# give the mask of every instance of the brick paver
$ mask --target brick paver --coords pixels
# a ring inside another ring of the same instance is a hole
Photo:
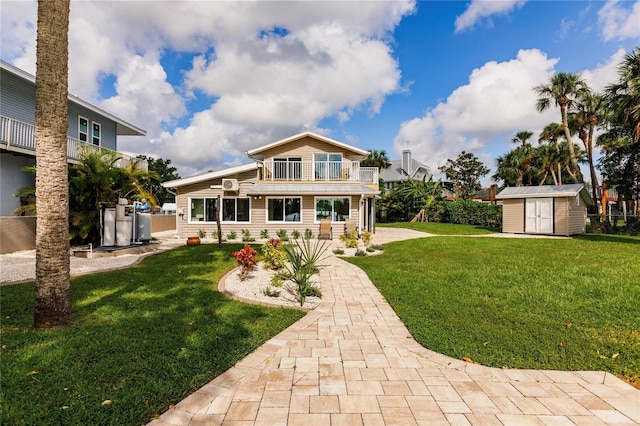
[[[249,356],[152,422],[152,426],[216,424],[287,425],[562,425],[617,425],[640,424],[640,391],[606,372],[579,372],[512,370],[485,367],[450,358],[426,349],[413,340],[403,324],[363,271],[333,256],[329,266],[321,271],[323,303],[298,322],[270,340]],[[376,242],[408,238],[419,234],[412,231],[383,229],[376,234]]]

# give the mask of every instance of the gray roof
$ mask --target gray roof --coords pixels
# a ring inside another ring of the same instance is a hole
[[[321,196],[326,195],[378,195],[380,192],[364,185],[358,184],[342,184],[344,183],[335,184],[300,183],[259,183],[250,188],[247,192],[248,195],[310,195],[308,194]]]
[[[588,205],[593,205],[593,201],[589,195],[588,192],[583,184],[570,184],[566,185],[546,185],[536,186],[508,187],[503,189],[500,193],[496,195],[496,199],[532,198],[555,197],[572,197],[580,194],[581,198],[583,198]]]
[[[402,170],[402,160],[395,160],[391,161],[391,165],[389,168],[381,170],[379,176],[382,179],[386,182],[395,182],[402,181],[406,180],[406,176]],[[417,173],[420,169],[424,169],[430,177],[431,172],[428,166],[422,164],[414,159],[411,160],[412,165],[411,168],[412,169],[411,178],[415,177]]]

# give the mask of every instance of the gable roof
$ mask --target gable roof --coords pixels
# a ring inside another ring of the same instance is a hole
[[[209,180],[214,179],[258,169],[258,164],[254,162],[254,163],[245,164],[209,172],[194,176],[163,182],[161,185],[166,188],[176,188],[202,182]]]
[[[142,136],[146,135],[146,131],[131,124],[96,106],[86,101],[75,95],[68,93],[68,99],[69,101],[99,114],[116,123],[116,131],[117,135],[121,135]],[[8,63],[3,60],[0,60],[0,69],[1,69],[14,75],[35,85],[36,81],[35,77],[27,72]]]
[[[395,182],[402,181],[406,180],[406,176],[402,170],[402,160],[395,160],[391,161],[391,165],[389,168],[381,170],[379,177],[386,182]],[[412,158],[411,163],[411,169],[413,170],[410,177],[414,178],[420,169],[425,170],[430,177],[432,175],[431,171],[429,167],[419,162]]]
[[[304,132],[260,147],[247,151],[247,155],[251,157],[256,156],[260,157],[258,154],[269,149],[289,143],[306,137],[310,137],[327,143],[335,146],[343,150],[347,150],[363,156],[367,156],[368,151],[346,144],[312,132]]]
[[[593,205],[594,203],[588,192],[583,184],[569,184],[565,185],[546,185],[536,186],[508,187],[503,189],[500,193],[496,195],[496,199],[536,198],[555,197],[572,197],[580,195],[581,197],[587,205]]]

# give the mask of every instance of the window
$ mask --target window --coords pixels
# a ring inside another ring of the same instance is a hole
[[[101,126],[99,123],[93,122],[92,125],[92,143],[99,146],[100,145],[101,137]]]
[[[88,121],[86,118],[79,116],[78,129],[78,138],[80,141],[87,142],[88,140]]]
[[[273,168],[274,180],[302,180],[302,158],[296,157],[298,158],[274,158],[274,166]]]
[[[222,222],[250,222],[250,217],[249,212],[250,212],[249,198],[222,198]]]
[[[314,174],[316,180],[341,180],[342,160],[342,154],[314,154]]]
[[[216,222],[217,208],[217,198],[201,198],[199,199],[191,199],[190,220],[192,222]]]
[[[296,222],[300,223],[302,221],[301,206],[301,198],[269,198],[267,201],[267,218],[268,222]]]
[[[344,222],[345,220],[350,218],[350,198],[316,198],[315,203],[316,221],[321,221],[319,220],[329,218],[334,222]]]

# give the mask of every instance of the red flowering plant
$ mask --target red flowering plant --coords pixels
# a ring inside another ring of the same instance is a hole
[[[243,281],[248,275],[252,271],[253,271],[257,263],[256,256],[258,252],[249,245],[245,243],[245,246],[239,251],[231,253],[236,259],[238,263],[241,268],[240,276],[240,280]]]

